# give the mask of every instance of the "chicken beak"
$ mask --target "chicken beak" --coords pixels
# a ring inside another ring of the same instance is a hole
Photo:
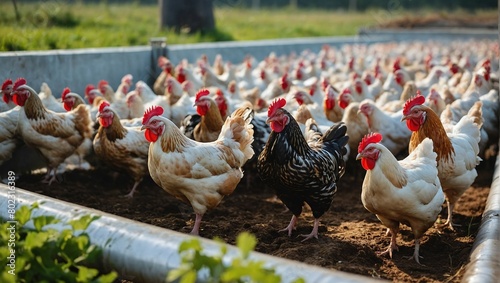
[[[363,158],[363,157],[362,153],[360,153],[356,156],[356,160],[359,160]]]
[[[402,122],[406,120],[407,120],[407,116],[402,116],[401,121]]]
[[[142,125],[140,130],[142,131],[146,129],[147,128],[146,125]]]

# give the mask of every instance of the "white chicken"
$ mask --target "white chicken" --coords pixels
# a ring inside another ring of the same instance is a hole
[[[364,137],[359,145],[357,159],[361,159],[361,164],[367,172],[362,187],[361,199],[365,208],[376,215],[383,225],[390,229],[391,239],[388,249],[380,254],[388,254],[392,258],[392,251],[398,249],[397,242],[397,234],[399,230],[400,223],[410,226],[415,238],[415,248],[412,258],[420,264],[420,240],[423,235],[435,222],[442,208],[444,196],[438,176],[436,160],[437,155],[433,150],[433,141],[427,138],[409,155],[405,159],[398,161],[387,148],[380,143],[382,136],[378,133],[373,133]]]

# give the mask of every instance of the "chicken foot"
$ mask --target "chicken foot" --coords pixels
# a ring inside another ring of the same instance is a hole
[[[454,204],[451,204],[447,199],[448,215],[446,222],[445,221],[444,226],[448,225],[448,226],[452,231],[456,231],[455,230],[454,226],[461,226],[457,224],[454,224],[452,220]]]
[[[391,236],[391,240],[389,246],[385,251],[379,252],[376,254],[379,256],[386,255],[384,254],[389,254],[390,258],[392,258],[392,254],[393,250],[395,250],[399,251],[399,249],[397,245],[397,238],[396,240],[397,231],[393,229],[390,229]]]
[[[419,258],[424,258],[419,255],[420,239],[415,239],[415,245],[414,252],[412,256],[405,256],[402,258],[406,258],[410,260],[413,259],[419,264],[421,264],[419,260]]]
[[[190,234],[195,235],[199,235],[199,231],[203,214],[200,214],[196,213],[195,223]]]
[[[53,168],[49,167],[48,169],[47,167],[47,173],[43,179],[42,178],[42,183],[46,183],[50,186],[51,185],[53,181],[55,181],[59,182],[59,180],[57,178],[56,169],[58,168]]]
[[[135,192],[137,187],[142,180],[142,179],[140,180],[135,182],[130,192],[123,197],[129,198],[133,198],[133,196]]]
[[[306,237],[300,242],[303,242],[310,239],[314,237],[314,238],[318,239],[318,233],[319,223],[319,219],[315,219],[313,229],[310,234],[303,234],[299,236],[304,237]]]
[[[289,224],[287,227],[278,231],[281,232],[288,231],[288,236],[291,236],[292,232],[292,230],[294,230],[297,223],[298,219],[295,215],[293,215]]]

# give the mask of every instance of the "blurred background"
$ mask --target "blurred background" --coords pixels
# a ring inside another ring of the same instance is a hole
[[[332,1],[312,0],[150,0],[76,0],[72,1],[54,0],[8,0],[0,2],[0,51],[39,50],[148,45],[151,37],[166,37],[169,44],[223,41],[232,41],[304,37],[355,35],[362,27],[393,28],[479,28],[498,29],[498,0],[471,1],[467,0],[450,1],[446,0],[341,0]]]

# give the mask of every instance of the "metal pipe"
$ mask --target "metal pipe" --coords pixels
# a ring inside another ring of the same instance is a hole
[[[180,263],[178,248],[180,243],[192,237],[191,235],[181,233],[128,219],[52,198],[21,189],[16,187],[15,192],[18,208],[22,205],[30,205],[36,201],[40,204],[38,209],[33,210],[32,216],[51,215],[60,219],[62,223],[86,215],[97,215],[101,217],[92,222],[86,231],[92,242],[103,250],[103,262],[105,270],[112,269],[117,271],[123,279],[132,280],[136,282],[164,282],[168,271],[178,267]],[[250,257],[254,260],[264,261],[267,267],[273,267],[282,278],[284,282],[290,282],[299,277],[305,278],[307,282],[326,282],[355,283],[382,282],[378,279],[323,268],[256,252],[252,252]],[[8,219],[7,205],[8,203],[9,187],[0,183],[0,207],[5,208],[0,210],[0,218]],[[213,241],[199,237],[207,255],[218,255],[220,250],[220,244]],[[238,249],[228,244],[228,252],[223,262],[230,262],[232,258],[238,255]],[[56,225],[50,228],[61,230],[68,226]],[[200,282],[207,281],[205,276]]]
[[[498,154],[495,165],[495,169],[491,186],[485,209],[482,216],[482,220],[470,255],[470,259],[462,280],[463,283],[494,283],[499,282],[500,278],[500,159]]]

